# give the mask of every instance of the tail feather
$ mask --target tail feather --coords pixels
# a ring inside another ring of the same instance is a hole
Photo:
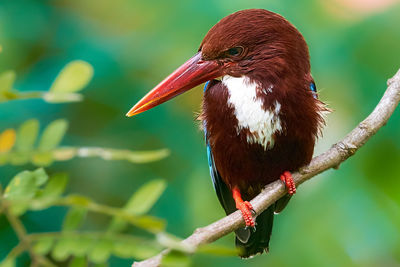
[[[256,230],[242,228],[236,231],[236,246],[239,250],[239,256],[243,258],[248,258],[264,251],[268,252],[269,248],[269,243],[272,231],[274,215],[274,211],[275,207],[273,205],[267,209],[257,216],[256,221]]]

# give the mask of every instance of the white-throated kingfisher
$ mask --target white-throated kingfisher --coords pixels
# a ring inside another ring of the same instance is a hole
[[[309,54],[307,45],[303,37],[297,29],[283,17],[270,11],[259,9],[250,9],[237,12],[224,18],[209,30],[202,42],[196,54],[159,84],[144,97],[128,112],[126,116],[132,116],[152,108],[206,81],[200,119],[204,128],[208,157],[213,184],[219,200],[227,215],[239,209],[247,226],[236,231],[236,243],[241,257],[248,257],[268,250],[274,214],[282,210],[296,191],[291,172],[310,162],[313,153],[315,141],[324,121],[322,114],[328,108],[318,99],[315,84],[310,72]],[[255,213],[249,201],[259,193],[265,185],[281,178],[288,190],[288,194],[260,214]]]

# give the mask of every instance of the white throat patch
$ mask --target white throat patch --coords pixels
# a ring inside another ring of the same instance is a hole
[[[279,115],[281,104],[276,101],[273,110],[264,111],[262,99],[257,98],[256,94],[258,85],[257,83],[253,83],[245,76],[240,77],[224,76],[222,78],[222,83],[227,87],[229,92],[228,105],[231,105],[234,109],[234,113],[238,121],[237,129],[238,135],[242,129],[248,129],[250,133],[247,136],[247,142],[251,144],[256,143],[264,147],[265,150],[273,148],[274,144],[273,134],[277,132],[282,131],[282,127]],[[272,86],[261,92],[268,94],[272,92]]]

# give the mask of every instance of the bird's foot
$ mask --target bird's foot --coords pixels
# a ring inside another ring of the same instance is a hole
[[[289,171],[285,171],[280,177],[281,180],[285,185],[288,191],[289,195],[292,195],[296,193],[296,187],[292,176],[290,172]]]
[[[253,214],[254,210],[251,204],[247,201],[242,201],[241,203],[237,203],[236,206],[241,212],[246,225],[246,227],[255,227],[255,221],[253,218]]]
[[[232,191],[233,197],[235,201],[236,205],[236,208],[241,211],[243,219],[244,219],[246,226],[246,228],[250,227],[254,229],[256,224],[254,218],[253,220],[253,215],[255,215],[256,214],[250,202],[246,201],[243,201],[239,189],[235,186]]]

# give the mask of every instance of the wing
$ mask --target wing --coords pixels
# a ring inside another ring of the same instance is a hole
[[[213,186],[216,193],[219,201],[221,205],[225,210],[226,214],[230,214],[236,210],[236,206],[230,190],[223,180],[216,167],[212,152],[211,147],[208,140],[207,127],[207,121],[203,119],[203,126],[207,151],[207,155],[210,173],[212,180]],[[206,91],[209,84],[209,80],[204,87],[204,91]]]
[[[224,209],[226,214],[228,215],[236,211],[236,205],[234,199],[233,199],[231,190],[228,187],[223,180],[216,167],[210,145],[208,141],[206,130],[205,131],[205,138],[207,149],[207,154],[210,172],[214,189],[217,195],[219,201],[221,205]],[[248,229],[240,228],[235,231],[238,240],[237,246],[241,246],[238,244],[246,244],[249,240],[252,232]]]
[[[214,189],[216,193],[220,203],[224,209],[226,213],[226,214],[230,214],[236,210],[236,207],[231,191],[222,179],[222,178],[217,169],[215,165],[214,159],[212,153],[210,145],[208,141],[207,134],[205,133],[206,144],[207,148],[207,154],[210,172]]]

